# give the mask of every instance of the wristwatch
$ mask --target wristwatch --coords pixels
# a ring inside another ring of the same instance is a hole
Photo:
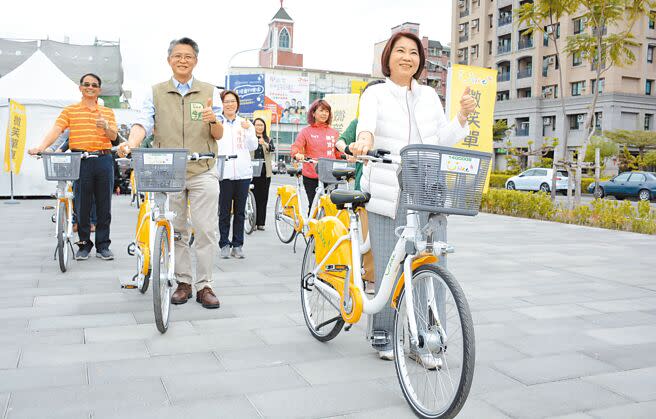
[[[214,125],[218,122],[216,120],[208,123],[211,125]]]

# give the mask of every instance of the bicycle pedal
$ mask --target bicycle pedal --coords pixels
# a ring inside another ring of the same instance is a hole
[[[373,345],[381,345],[379,346],[387,345],[390,341],[388,334],[386,331],[378,331],[374,330],[371,337],[371,341]]]
[[[352,329],[353,324],[349,324],[344,327],[344,331],[346,332],[350,331],[351,327]]]
[[[137,289],[137,286],[135,285],[127,284],[123,285],[122,283],[121,288],[124,289]]]
[[[130,256],[134,256],[135,254],[136,246],[137,245],[133,242],[129,244],[127,248],[127,252]]]
[[[344,272],[349,270],[349,267],[346,265],[326,265],[325,270],[327,272]]]
[[[55,207],[50,205],[46,205],[42,207],[42,210],[54,210],[55,208]]]
[[[174,240],[174,241],[178,241],[182,240],[182,236],[181,233],[177,232],[175,232],[173,236]]]

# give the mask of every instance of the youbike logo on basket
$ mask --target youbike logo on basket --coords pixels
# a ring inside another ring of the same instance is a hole
[[[51,163],[56,164],[70,164],[71,162],[71,157],[69,156],[56,156],[52,155],[54,156],[50,156]]]
[[[471,157],[456,155],[443,154],[441,160],[441,166],[439,170],[457,173],[470,174],[478,174],[480,163],[480,159]]]
[[[169,153],[163,154],[144,154],[143,157],[144,164],[149,165],[171,165],[173,162],[173,154]]]

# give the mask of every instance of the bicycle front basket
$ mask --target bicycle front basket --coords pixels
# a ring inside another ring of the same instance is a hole
[[[82,152],[76,152],[58,153],[50,152],[45,152],[41,154],[43,160],[45,176],[46,180],[51,181],[73,181],[78,179],[80,170],[81,158]]]
[[[264,160],[260,159],[253,159],[251,160],[252,170],[252,176],[255,177],[260,177],[262,173],[262,169],[264,162]]]
[[[333,176],[332,171],[335,169],[348,168],[346,167],[355,168],[355,163],[350,163],[345,160],[341,160],[324,158],[318,158],[317,169],[318,179],[326,185],[338,184],[345,183],[344,181],[339,181]]]
[[[479,210],[483,191],[492,154],[463,149],[421,144],[413,144],[405,147],[401,150],[402,169],[401,174],[401,202],[407,209],[438,213],[473,216],[477,214]]]
[[[135,172],[135,178],[137,186],[137,190],[143,192],[178,192],[184,189],[186,177],[186,170],[188,149],[180,149],[145,148],[132,149],[132,159]]]

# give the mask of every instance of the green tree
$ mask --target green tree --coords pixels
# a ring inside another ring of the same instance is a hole
[[[644,161],[645,169],[648,170],[652,171],[656,171],[656,151],[648,151],[644,156]]]
[[[546,34],[549,40],[555,46],[556,58],[561,64],[565,62],[562,58],[562,51],[557,38],[557,30],[547,30],[547,27],[554,29],[556,23],[562,21],[564,17],[575,13],[579,6],[579,0],[535,0],[532,2],[527,2],[520,6],[515,12],[517,26],[525,25],[528,29],[524,32],[527,36],[534,32]],[[568,144],[568,131],[564,130],[562,141],[562,157],[566,170],[570,172]],[[563,75],[563,71],[564,65],[559,65],[560,102],[562,115],[566,115]],[[551,193],[552,201],[555,201],[556,189],[556,169],[560,166],[557,157],[554,160],[554,175],[552,179]],[[568,197],[572,195],[568,187]]]
[[[611,131],[604,131],[602,135],[618,144],[638,149],[638,153],[642,156],[646,151],[651,149],[656,150],[656,132],[652,131],[643,131],[637,130],[633,131],[627,130],[615,130]]]
[[[592,31],[584,31],[579,34],[567,37],[567,45],[564,51],[569,55],[580,55],[584,61],[590,64],[595,71],[595,80],[592,99],[584,125],[586,139],[583,146],[587,148],[587,144],[594,134],[596,125],[595,120],[595,114],[599,93],[599,82],[603,74],[615,66],[621,67],[629,66],[635,62],[636,57],[632,49],[639,46],[633,34],[633,29],[637,21],[644,18],[656,4],[656,0],[573,0],[579,10],[584,11],[581,16]],[[582,165],[580,163],[577,167],[575,205],[580,205],[580,169]],[[607,30],[612,27],[612,32]]]
[[[595,163],[595,150],[597,147],[600,151],[600,156],[602,164],[607,159],[611,157],[619,155],[619,147],[618,143],[609,139],[599,136],[592,136],[589,143],[587,144],[584,162]]]

